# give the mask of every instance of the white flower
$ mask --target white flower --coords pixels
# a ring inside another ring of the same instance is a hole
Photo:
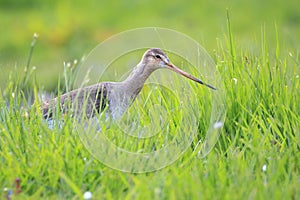
[[[262,171],[265,172],[267,169],[267,165],[265,163],[262,167]]]
[[[33,36],[34,38],[38,38],[40,36],[36,33],[34,33]]]
[[[220,121],[216,122],[215,122],[213,126],[215,130],[216,129],[223,127],[223,122],[218,122]]]
[[[84,199],[87,200],[93,199],[92,198],[92,193],[90,191],[86,191],[83,196]]]
[[[238,80],[237,78],[233,78],[234,84],[237,84]]]

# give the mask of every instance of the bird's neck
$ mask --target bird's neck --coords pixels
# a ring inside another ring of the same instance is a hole
[[[142,64],[138,64],[133,70],[130,74],[125,80],[121,82],[116,84],[113,90],[111,91],[110,108],[111,113],[114,119],[117,119],[123,115],[123,114],[130,105],[135,99],[136,97],[140,92],[145,82],[150,75],[154,70],[148,70],[150,69],[146,66]]]
[[[149,77],[154,70],[150,68],[148,68],[145,64],[141,62],[136,66],[130,74],[123,82],[124,86],[125,84],[126,90],[130,93],[131,93],[136,96],[139,93],[148,77]]]

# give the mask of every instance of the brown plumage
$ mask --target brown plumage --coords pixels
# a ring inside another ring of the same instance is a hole
[[[63,113],[67,112],[68,109],[76,110],[80,111],[85,110],[86,117],[93,117],[97,111],[98,113],[106,107],[107,103],[107,83],[102,83],[86,87],[81,89],[77,89],[70,92],[62,95],[59,97],[44,103],[42,110],[43,110],[43,117],[46,119],[51,119],[53,116],[53,112],[55,112],[55,107],[60,104],[60,108]],[[58,99],[60,102],[58,105]]]
[[[133,70],[128,77],[128,78],[121,82],[103,82],[90,86],[74,90],[59,97],[44,103],[42,110],[44,119],[51,119],[56,106],[59,105],[62,112],[71,111],[73,116],[77,114],[85,114],[87,118],[93,117],[96,113],[100,113],[107,107],[108,113],[112,115],[113,119],[116,119],[122,116],[122,115],[134,100],[141,90],[145,82],[152,72],[160,68],[167,68],[196,82],[215,90],[213,86],[209,85],[181,70],[171,63],[166,54],[161,49],[153,48],[146,51],[138,65]],[[57,100],[61,100],[58,105]]]

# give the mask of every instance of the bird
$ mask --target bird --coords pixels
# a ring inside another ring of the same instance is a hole
[[[60,96],[45,102],[42,106],[42,114],[44,119],[52,119],[56,108],[59,104],[62,113],[66,113],[70,111],[72,116],[79,116],[83,114],[86,118],[91,118],[98,114],[102,113],[104,110],[115,120],[119,119],[134,101],[142,89],[147,78],[157,69],[168,69],[177,73],[189,79],[207,87],[213,90],[217,89],[213,86],[208,84],[175,66],[170,60],[165,52],[158,48],[149,48],[143,55],[141,60],[134,68],[126,79],[120,82],[102,82],[89,86],[73,90]]]

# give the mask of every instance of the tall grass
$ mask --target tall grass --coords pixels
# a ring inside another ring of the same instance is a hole
[[[51,130],[43,120],[39,108],[41,102],[37,102],[38,94],[41,90],[40,85],[34,85],[34,90],[24,89],[23,84],[32,74],[28,73],[24,80],[18,75],[9,77],[5,90],[1,91],[0,100],[0,172],[1,198],[5,198],[11,189],[14,199],[35,199],[39,198],[58,199],[81,199],[85,191],[91,191],[95,199],[245,199],[300,199],[300,193],[298,188],[300,183],[300,131],[299,58],[297,54],[293,52],[289,54],[281,49],[277,39],[276,44],[276,50],[270,50],[266,41],[267,34],[264,30],[256,52],[236,47],[231,31],[229,30],[227,43],[219,42],[215,55],[218,70],[221,74],[225,85],[227,111],[225,124],[221,135],[215,147],[207,157],[200,159],[194,154],[192,147],[172,165],[153,173],[139,174],[123,173],[105,166],[92,157],[82,144],[78,136],[74,131],[73,121],[69,117],[64,118],[65,123],[62,128],[56,127]],[[14,182],[15,178],[20,178],[22,193],[16,194]],[[28,101],[30,96],[35,96],[35,100],[32,106]],[[205,128],[200,126],[199,133],[201,138],[201,132],[205,132]],[[63,92],[58,89],[58,94]],[[122,142],[121,138],[115,138]]]

